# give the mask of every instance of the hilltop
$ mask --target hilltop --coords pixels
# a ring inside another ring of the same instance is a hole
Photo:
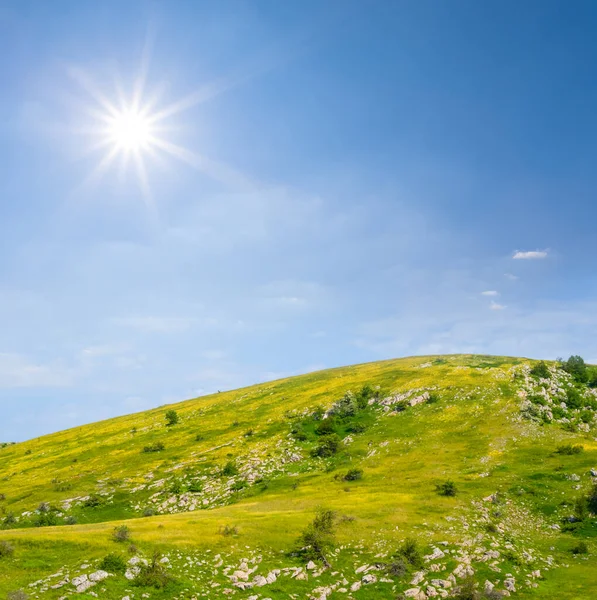
[[[333,369],[216,394],[64,431],[0,448],[0,598],[55,600],[61,598],[155,599],[230,598],[258,600],[286,598],[487,598],[499,597],[581,599],[597,597],[596,552],[597,387],[575,360],[565,366],[516,358],[460,355],[407,358]]]

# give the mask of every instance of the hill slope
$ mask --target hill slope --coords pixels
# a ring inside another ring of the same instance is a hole
[[[466,596],[456,590],[474,581],[493,598],[504,592],[523,598],[597,598],[597,575],[594,568],[596,523],[586,504],[597,474],[596,393],[553,366],[545,378],[529,375],[531,360],[482,356],[448,356],[402,359],[329,370],[214,395],[49,435],[0,449],[0,492],[3,529],[0,533],[0,597],[22,589],[31,598],[203,598],[369,598]],[[321,507],[334,511],[333,537],[323,553],[297,553],[299,537]],[[155,584],[162,577],[167,587],[141,585],[149,570]],[[166,410],[176,410],[178,423],[167,425]],[[114,528],[126,525],[120,536],[131,540],[114,541]],[[414,554],[403,546],[409,537],[417,543]],[[155,569],[143,568],[157,550]],[[107,554],[117,563],[101,562]],[[118,568],[118,557],[128,564]]]

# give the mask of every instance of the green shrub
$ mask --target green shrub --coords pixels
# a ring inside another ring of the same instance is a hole
[[[12,545],[8,542],[6,541],[0,541],[0,558],[4,558],[12,556],[14,553],[14,549]]]
[[[7,527],[11,527],[10,526],[15,524],[16,522],[16,518],[12,512],[9,512],[6,516],[3,521],[3,525]]]
[[[69,515],[65,517],[65,524],[70,525],[74,525],[77,523],[77,519],[76,517],[72,515]]]
[[[161,589],[166,588],[169,584],[173,582],[173,579],[160,561],[161,555],[155,552],[150,563],[146,565],[142,564],[139,567],[139,572],[133,581],[134,585],[142,587],[152,587],[156,589]]]
[[[575,500],[574,505],[574,517],[579,521],[584,521],[589,515],[588,497],[580,497]]]
[[[589,493],[587,497],[587,504],[588,508],[592,513],[597,515],[597,482]]]
[[[230,477],[235,475],[238,474],[238,469],[233,461],[230,461],[226,463],[221,472],[222,477],[223,476]]]
[[[403,543],[396,553],[396,556],[403,559],[407,564],[416,569],[422,568],[424,564],[423,553],[415,539],[411,538],[407,538]]]
[[[347,428],[347,432],[352,433],[359,434],[364,432],[367,430],[367,426],[362,423],[353,423],[349,424]]]
[[[176,425],[179,421],[179,417],[176,411],[172,409],[169,409],[165,414],[166,425],[171,426]]]
[[[326,557],[327,553],[335,546],[335,530],[336,514],[330,510],[319,508],[316,516],[303,532],[299,539],[299,548],[298,553],[304,560],[317,560],[323,562],[324,566],[331,567]]]
[[[576,555],[581,554],[587,554],[588,552],[588,547],[585,541],[579,541],[571,550],[572,553]]]
[[[317,446],[313,449],[312,454],[313,456],[326,458],[332,456],[337,453],[340,446],[341,440],[337,434],[328,434],[330,435],[325,435],[320,438]]]
[[[36,517],[33,524],[37,527],[53,526],[57,525],[57,518],[55,512],[42,512]]]
[[[566,398],[564,401],[569,408],[573,409],[577,409],[582,407],[584,403],[584,399],[582,395],[578,389],[574,387],[571,387],[566,390]]]
[[[112,539],[117,542],[124,542],[130,540],[131,532],[129,528],[125,525],[124,525],[114,527],[112,534]]]
[[[240,480],[233,483],[230,489],[234,492],[239,491],[247,487],[247,482],[243,480]]]
[[[352,391],[347,391],[341,399],[334,403],[330,411],[331,414],[336,416],[341,419],[352,417],[359,411],[359,404],[357,398]]]
[[[192,481],[188,486],[188,491],[194,493],[200,493],[202,490],[202,484],[198,481]]]
[[[403,558],[397,557],[390,563],[386,565],[385,569],[387,574],[392,577],[399,578],[403,577],[407,573],[409,569]]]
[[[220,535],[222,535],[226,537],[234,536],[238,535],[238,529],[236,526],[226,525],[224,527],[220,527],[219,531]]]
[[[202,441],[204,440],[204,436],[202,434],[198,433],[197,433],[195,437],[195,441],[198,442]]]
[[[124,573],[127,569],[127,563],[121,555],[113,553],[110,553],[103,558],[99,566],[100,569],[113,574],[120,574]]]
[[[558,420],[564,418],[566,415],[566,410],[559,406],[553,406],[551,409],[552,414],[554,419]]]
[[[584,447],[581,445],[575,445],[568,444],[562,445],[557,447],[556,453],[562,455],[573,455],[582,453],[584,451]]]
[[[170,488],[170,492],[177,495],[183,493],[184,489],[182,482],[179,480],[174,480],[171,485]]]
[[[540,361],[534,364],[530,371],[530,374],[535,377],[545,379],[549,379],[551,375],[549,369],[547,365],[544,361]]]
[[[567,361],[563,362],[560,366],[563,370],[570,374],[575,380],[581,383],[586,383],[588,380],[588,370],[583,358],[577,355],[573,356],[570,356]]]
[[[348,471],[343,478],[346,481],[354,481],[362,479],[363,475],[363,471],[361,469],[353,468]]]
[[[320,436],[327,435],[334,433],[336,433],[336,425],[334,417],[330,417],[325,419],[321,420],[315,428],[316,434]]]
[[[68,491],[72,489],[73,485],[71,482],[61,481],[63,482],[60,481],[56,482],[54,487],[55,491],[59,492],[63,492]]]
[[[299,441],[305,441],[309,438],[308,437],[301,425],[298,425],[292,429],[291,433],[296,440]]]
[[[369,400],[377,396],[379,392],[366,383],[356,395],[357,407],[361,410],[365,409],[368,405]]]
[[[86,508],[95,508],[103,505],[105,502],[104,498],[103,498],[96,493],[92,494],[83,502],[82,506]]]
[[[242,435],[247,438],[249,437],[252,437],[254,435],[254,431],[253,429],[249,429]]]
[[[164,444],[160,441],[159,441],[148,445],[143,448],[142,452],[145,453],[149,453],[160,452],[164,450],[165,448]]]
[[[456,496],[458,490],[454,482],[450,480],[446,480],[446,481],[436,485],[436,490],[439,495],[450,497]]]
[[[146,517],[150,517],[155,515],[156,513],[154,509],[150,507],[143,509],[143,516]]]

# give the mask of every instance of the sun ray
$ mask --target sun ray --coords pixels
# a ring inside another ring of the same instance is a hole
[[[253,190],[255,186],[254,182],[250,181],[247,177],[224,164],[219,163],[199,154],[193,152],[183,147],[159,138],[155,137],[152,140],[152,144],[196,169],[213,179],[217,180],[229,186],[245,189]]]

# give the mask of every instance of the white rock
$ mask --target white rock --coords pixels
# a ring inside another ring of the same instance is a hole
[[[363,584],[368,584],[375,583],[377,582],[377,578],[375,575],[371,574],[367,574],[363,576],[362,581]]]
[[[312,570],[316,568],[316,564],[312,561],[309,561],[306,566],[305,568],[308,570]]]
[[[358,591],[361,587],[361,583],[359,580],[351,585],[350,590],[352,592]]]

